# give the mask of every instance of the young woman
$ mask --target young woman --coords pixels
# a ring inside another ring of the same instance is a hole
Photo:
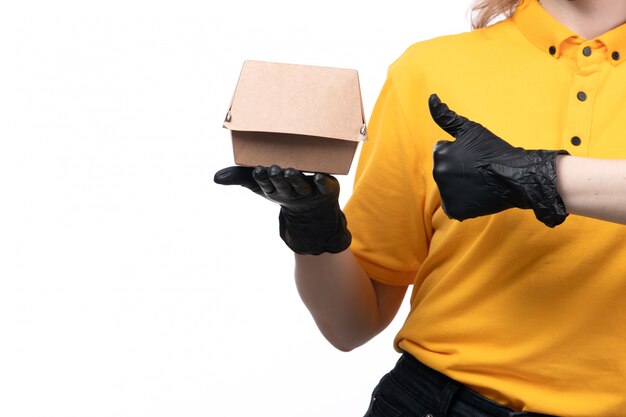
[[[622,225],[579,216],[564,217],[571,206],[566,185],[558,184],[565,197],[561,200],[548,178],[529,185],[523,175],[537,179],[536,169],[514,161],[509,165],[491,161],[491,170],[507,177],[487,176],[490,188],[503,192],[494,203],[489,191],[481,194],[491,205],[485,213],[475,209],[463,223],[449,219],[443,211],[439,189],[433,178],[433,146],[449,132],[461,144],[481,143],[477,138],[492,132],[515,146],[530,149],[557,149],[528,157],[547,173],[563,155],[599,158],[626,158],[626,144],[621,137],[626,129],[626,24],[626,3],[612,0],[486,0],[477,3],[478,20],[474,31],[414,43],[391,67],[368,126],[369,141],[363,145],[352,195],[343,213],[337,204],[338,186],[333,177],[319,173],[310,178],[293,169],[229,167],[215,174],[216,183],[242,185],[281,205],[280,236],[295,253],[297,289],[322,333],[337,348],[347,351],[363,344],[384,329],[396,314],[408,286],[412,285],[411,310],[394,343],[402,354],[395,368],[375,388],[367,416],[528,416],[541,414],[565,416],[620,416],[625,411],[626,352],[626,247]],[[490,128],[478,128],[450,111],[433,93],[461,114]],[[459,153],[485,158],[471,146]],[[507,19],[491,25],[486,24],[502,12]],[[503,209],[510,207],[532,208],[534,212]],[[497,157],[509,157],[508,148]],[[439,181],[451,172],[444,169]]]

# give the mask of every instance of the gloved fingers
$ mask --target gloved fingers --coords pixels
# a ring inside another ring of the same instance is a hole
[[[339,195],[339,184],[338,180],[334,177],[330,175],[321,173],[316,173],[313,178],[314,182],[318,189],[321,194],[326,195]]]
[[[448,147],[453,146],[455,142],[446,140],[438,140],[433,149],[433,153],[436,161],[438,156],[446,153],[448,148]]]
[[[273,165],[267,170],[270,181],[275,188],[278,194],[282,196],[292,196],[294,193],[294,189],[285,178],[283,169],[277,165]]]
[[[302,172],[293,168],[286,168],[284,171],[284,177],[298,194],[302,196],[309,195],[312,191],[311,186]]]
[[[439,181],[440,177],[446,178],[446,176],[456,174],[458,163],[455,164],[454,158],[450,158],[449,153],[451,152],[455,142],[442,140],[436,143],[433,150],[433,174],[435,181]]]
[[[432,118],[442,129],[452,136],[456,138],[458,134],[466,129],[471,122],[471,121],[464,117],[459,115],[450,109],[445,103],[441,102],[439,98],[436,94],[432,94],[429,98],[429,107]]]
[[[275,188],[268,176],[267,168],[262,166],[257,166],[252,172],[252,176],[255,181],[263,192],[267,195],[275,192]]]
[[[258,186],[252,176],[253,168],[249,167],[235,166],[225,168],[221,169],[214,174],[214,182],[221,185],[241,185],[254,191],[258,190]]]

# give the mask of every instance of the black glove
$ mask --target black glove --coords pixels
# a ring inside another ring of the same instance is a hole
[[[462,220],[499,212],[514,207],[533,210],[538,220],[551,227],[561,224],[568,215],[563,202],[556,189],[556,155],[567,155],[568,151],[536,150],[528,150],[513,147],[481,125],[456,114],[434,94],[429,97],[429,106],[432,117],[441,128],[457,139],[453,142],[447,141],[439,141],[434,148],[434,167],[433,174],[440,191],[443,211],[451,218]]]
[[[214,182],[224,185],[240,185],[281,206],[279,221],[280,236],[290,249],[299,254],[318,255],[325,252],[338,253],[348,248],[351,242],[351,235],[347,228],[347,221],[339,206],[339,182],[333,177],[327,174],[317,173],[312,176],[306,176],[296,169],[291,168],[283,169],[275,164],[268,168],[260,167],[255,168],[235,166],[222,169],[215,174]]]

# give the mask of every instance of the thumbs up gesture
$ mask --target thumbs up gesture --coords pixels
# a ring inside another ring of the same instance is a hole
[[[564,204],[556,189],[556,155],[568,153],[563,150],[528,150],[514,147],[494,134],[482,125],[457,114],[441,101],[434,93],[429,99],[429,106],[432,118],[441,128],[456,139],[452,141],[438,141],[434,149],[434,166],[433,175],[441,195],[443,211],[452,219],[463,220],[496,213],[511,208],[532,209],[538,220],[551,227],[561,224],[567,216]]]

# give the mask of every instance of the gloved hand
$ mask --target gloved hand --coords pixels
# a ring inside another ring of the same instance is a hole
[[[429,106],[432,117],[441,128],[457,139],[453,142],[447,141],[439,141],[434,148],[434,167],[433,174],[440,191],[443,211],[451,218],[462,220],[499,212],[514,207],[533,210],[538,220],[551,227],[561,224],[568,215],[563,202],[556,189],[556,155],[569,154],[563,150],[528,150],[513,147],[481,125],[455,113],[434,94],[429,97]]]
[[[339,182],[333,177],[327,174],[317,173],[312,176],[306,176],[301,172],[292,168],[283,169],[279,166],[273,165],[268,168],[259,166],[255,168],[235,166],[222,169],[215,174],[214,182],[224,185],[240,185],[273,202],[278,203],[281,207],[279,218],[279,228],[280,236],[290,249],[299,254],[318,255],[325,252],[338,253],[348,248],[351,242],[351,235],[347,228],[347,221],[339,206]]]

